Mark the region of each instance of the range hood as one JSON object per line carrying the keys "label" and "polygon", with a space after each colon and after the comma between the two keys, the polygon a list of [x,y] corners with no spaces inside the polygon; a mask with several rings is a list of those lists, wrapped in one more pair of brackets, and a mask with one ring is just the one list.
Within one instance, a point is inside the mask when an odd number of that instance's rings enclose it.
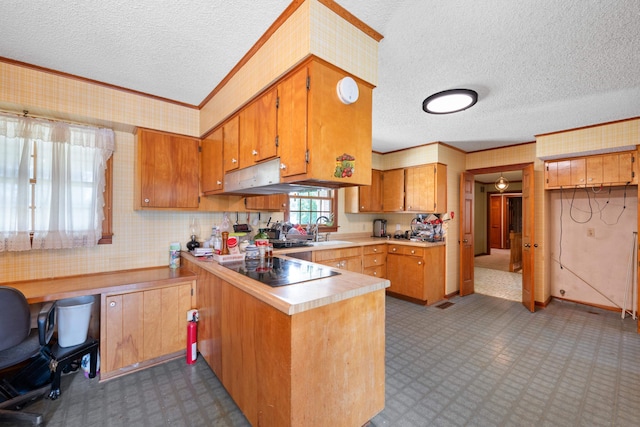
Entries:
{"label": "range hood", "polygon": [[280,159],[277,158],[272,160],[225,174],[224,183],[224,193],[250,195],[267,195],[311,190],[319,187],[291,183],[280,183]]}

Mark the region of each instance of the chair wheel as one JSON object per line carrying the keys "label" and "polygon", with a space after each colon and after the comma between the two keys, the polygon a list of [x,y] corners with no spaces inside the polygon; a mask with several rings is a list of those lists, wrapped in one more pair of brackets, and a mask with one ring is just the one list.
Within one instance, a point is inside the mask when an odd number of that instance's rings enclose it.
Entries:
{"label": "chair wheel", "polygon": [[52,389],[49,394],[48,397],[50,400],[56,400],[61,394],[61,393],[60,389]]}

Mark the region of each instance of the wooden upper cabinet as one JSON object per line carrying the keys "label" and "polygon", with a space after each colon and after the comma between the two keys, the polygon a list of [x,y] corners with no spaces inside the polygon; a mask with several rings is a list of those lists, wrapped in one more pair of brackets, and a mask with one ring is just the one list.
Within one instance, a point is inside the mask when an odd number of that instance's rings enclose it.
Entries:
{"label": "wooden upper cabinet", "polygon": [[277,115],[276,103],[277,101],[277,92],[275,88],[267,91],[252,102],[240,112],[240,122],[239,167],[244,168],[264,160],[277,157],[276,125]]}
{"label": "wooden upper cabinet", "polygon": [[[313,181],[319,184],[323,181],[335,185],[345,187],[370,184],[371,174],[371,120],[372,88],[358,81],[359,100],[349,105],[340,102],[336,92],[337,83],[348,74],[320,60],[314,59],[302,65],[278,83],[278,152],[281,162],[281,175],[284,181]],[[344,174],[340,173],[345,169],[349,171]]]}
{"label": "wooden upper cabinet", "polygon": [[405,169],[395,169],[382,172],[382,178],[383,188],[382,192],[383,196],[383,212],[401,212],[405,210],[404,199],[404,189],[405,179],[404,177]]}
{"label": "wooden upper cabinet", "polygon": [[446,196],[447,188],[446,184],[447,176],[447,168],[445,164],[434,163],[408,168],[405,169],[405,210],[413,212],[436,213],[446,212]]}
{"label": "wooden upper cabinet", "polygon": [[223,160],[223,139],[224,132],[222,127],[219,127],[211,134],[201,142],[200,167],[200,184],[201,192],[205,195],[214,194],[223,190],[224,173]]}
{"label": "wooden upper cabinet", "polygon": [[545,189],[551,189],[564,187],[614,185],[637,184],[638,180],[635,171],[635,152],[620,152],[563,160],[546,161],[545,166]]}
{"label": "wooden upper cabinet", "polygon": [[358,187],[359,193],[358,197],[359,205],[359,212],[381,212],[382,210],[383,195],[382,184],[382,172],[378,170],[372,170],[372,174],[371,185]]}
{"label": "wooden upper cabinet", "polygon": [[239,141],[239,131],[240,117],[237,115],[227,121],[223,126],[223,158],[224,172],[229,172],[239,168]]}
{"label": "wooden upper cabinet", "polygon": [[632,153],[628,152],[624,153],[617,153],[588,157],[586,160],[586,185],[607,184],[616,184],[637,183],[637,179],[634,172],[634,157]]}
{"label": "wooden upper cabinet", "polygon": [[308,75],[308,67],[304,66],[278,83],[277,90],[278,101],[277,116],[278,150],[280,156],[282,177],[289,177],[299,175],[305,175],[307,171],[308,154],[307,139],[307,123],[308,113],[307,109]]}
{"label": "wooden upper cabinet", "polygon": [[199,188],[199,139],[140,128],[137,132],[136,153],[136,164],[134,192],[134,208],[139,209],[198,208]]}
{"label": "wooden upper cabinet", "polygon": [[270,211],[285,211],[289,202],[289,195],[285,193],[281,194],[254,196],[249,196],[245,198],[245,206],[247,210]]}

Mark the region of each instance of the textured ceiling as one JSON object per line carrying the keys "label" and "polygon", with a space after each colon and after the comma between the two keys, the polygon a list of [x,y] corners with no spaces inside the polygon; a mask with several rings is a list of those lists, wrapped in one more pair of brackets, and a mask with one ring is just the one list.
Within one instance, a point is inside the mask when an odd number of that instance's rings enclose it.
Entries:
{"label": "textured ceiling", "polygon": [[[640,116],[640,0],[520,0],[454,0],[445,2],[433,0],[338,0],[339,4],[384,36],[379,47],[379,81],[374,93],[373,120],[373,149],[384,152],[439,141],[469,151],[533,141],[538,134]],[[80,0],[61,0],[54,3],[27,0],[4,4],[0,16],[0,56],[195,105],[199,104],[235,65],[291,2],[287,0],[234,1],[208,0],[155,0],[88,2]],[[422,99],[435,92],[460,87],[475,89],[480,95],[476,106],[458,114],[431,116],[421,111]]]}

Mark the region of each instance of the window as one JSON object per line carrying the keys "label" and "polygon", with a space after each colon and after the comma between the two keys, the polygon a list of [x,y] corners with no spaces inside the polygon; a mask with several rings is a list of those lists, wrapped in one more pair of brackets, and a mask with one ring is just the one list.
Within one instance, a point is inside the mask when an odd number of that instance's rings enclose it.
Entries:
{"label": "window", "polygon": [[102,225],[105,219],[110,220],[110,215],[104,216],[105,200],[111,202],[111,189],[105,194],[107,179],[111,176],[106,167],[114,147],[114,131],[26,117],[20,117],[0,114],[0,201],[0,251],[20,251],[34,249],[44,249],[90,247],[96,245],[102,237]]}
{"label": "window", "polygon": [[319,226],[319,230],[324,232],[337,231],[337,190],[329,189],[315,189],[302,192],[294,192],[289,194],[289,202],[288,221],[294,224],[300,224],[304,226],[315,224],[318,218],[325,216],[328,220],[321,220]]}

